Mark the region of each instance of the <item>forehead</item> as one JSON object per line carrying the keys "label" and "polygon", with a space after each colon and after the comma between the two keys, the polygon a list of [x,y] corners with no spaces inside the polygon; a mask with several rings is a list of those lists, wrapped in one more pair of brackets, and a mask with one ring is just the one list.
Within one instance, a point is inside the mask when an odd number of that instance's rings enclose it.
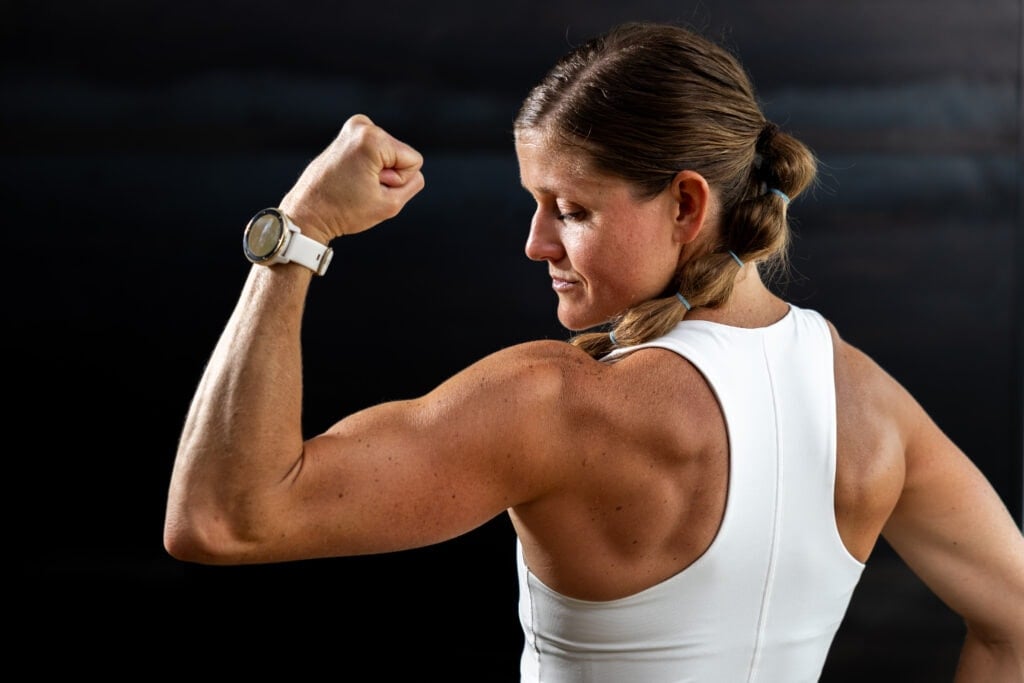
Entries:
{"label": "forehead", "polygon": [[606,186],[615,183],[615,179],[594,171],[591,160],[585,150],[567,143],[550,135],[534,131],[523,131],[516,134],[515,147],[519,165],[521,183],[528,190],[536,193],[563,194],[572,189],[579,190],[581,186],[590,187]]}

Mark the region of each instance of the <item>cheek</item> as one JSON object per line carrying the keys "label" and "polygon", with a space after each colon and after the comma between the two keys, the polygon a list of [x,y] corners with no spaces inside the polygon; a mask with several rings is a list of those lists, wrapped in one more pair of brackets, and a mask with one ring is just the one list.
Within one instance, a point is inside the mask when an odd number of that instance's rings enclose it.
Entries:
{"label": "cheek", "polygon": [[674,268],[664,266],[668,262],[653,264],[650,258],[634,251],[625,249],[613,253],[612,258],[601,260],[599,264],[595,263],[590,273],[593,301],[600,316],[609,317],[660,295],[672,277]]}
{"label": "cheek", "polygon": [[660,294],[673,277],[677,268],[679,254],[672,241],[646,236],[635,236],[633,240],[620,243],[611,251],[614,255],[610,261],[610,265],[632,292],[634,298],[648,299]]}

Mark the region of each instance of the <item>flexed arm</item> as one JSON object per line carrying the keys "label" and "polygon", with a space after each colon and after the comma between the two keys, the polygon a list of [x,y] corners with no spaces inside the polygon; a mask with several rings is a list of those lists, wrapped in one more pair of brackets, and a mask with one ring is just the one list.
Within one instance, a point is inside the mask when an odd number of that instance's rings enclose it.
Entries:
{"label": "flexed arm", "polygon": [[[199,561],[259,562],[261,558],[247,559],[247,548],[275,529],[273,517],[281,512],[266,492],[291,477],[302,464],[302,377],[300,331],[306,295],[313,275],[309,269],[290,263],[268,267],[253,265],[239,299],[207,365],[188,412],[171,477],[164,531],[164,545],[173,556]],[[366,115],[351,116],[332,143],[310,163],[279,206],[307,236],[325,244],[340,236],[360,232],[396,215],[424,185],[421,154],[374,124]]]}

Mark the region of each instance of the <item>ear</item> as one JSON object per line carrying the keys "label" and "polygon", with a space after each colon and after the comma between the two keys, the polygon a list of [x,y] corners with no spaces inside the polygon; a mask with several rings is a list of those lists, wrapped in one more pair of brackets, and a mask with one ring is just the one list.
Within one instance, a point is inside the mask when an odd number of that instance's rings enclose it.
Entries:
{"label": "ear", "polygon": [[675,234],[680,243],[688,244],[697,239],[709,221],[712,196],[710,186],[704,177],[695,171],[683,170],[676,175],[672,182],[670,190],[676,208],[675,225]]}

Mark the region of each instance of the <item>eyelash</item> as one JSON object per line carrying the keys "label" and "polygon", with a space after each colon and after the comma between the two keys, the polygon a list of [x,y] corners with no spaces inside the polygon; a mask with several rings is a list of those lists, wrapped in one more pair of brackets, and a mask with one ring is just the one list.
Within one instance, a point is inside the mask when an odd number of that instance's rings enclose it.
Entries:
{"label": "eyelash", "polygon": [[557,216],[558,220],[562,221],[571,220],[579,220],[585,212],[581,211],[572,211],[574,212],[559,213]]}

